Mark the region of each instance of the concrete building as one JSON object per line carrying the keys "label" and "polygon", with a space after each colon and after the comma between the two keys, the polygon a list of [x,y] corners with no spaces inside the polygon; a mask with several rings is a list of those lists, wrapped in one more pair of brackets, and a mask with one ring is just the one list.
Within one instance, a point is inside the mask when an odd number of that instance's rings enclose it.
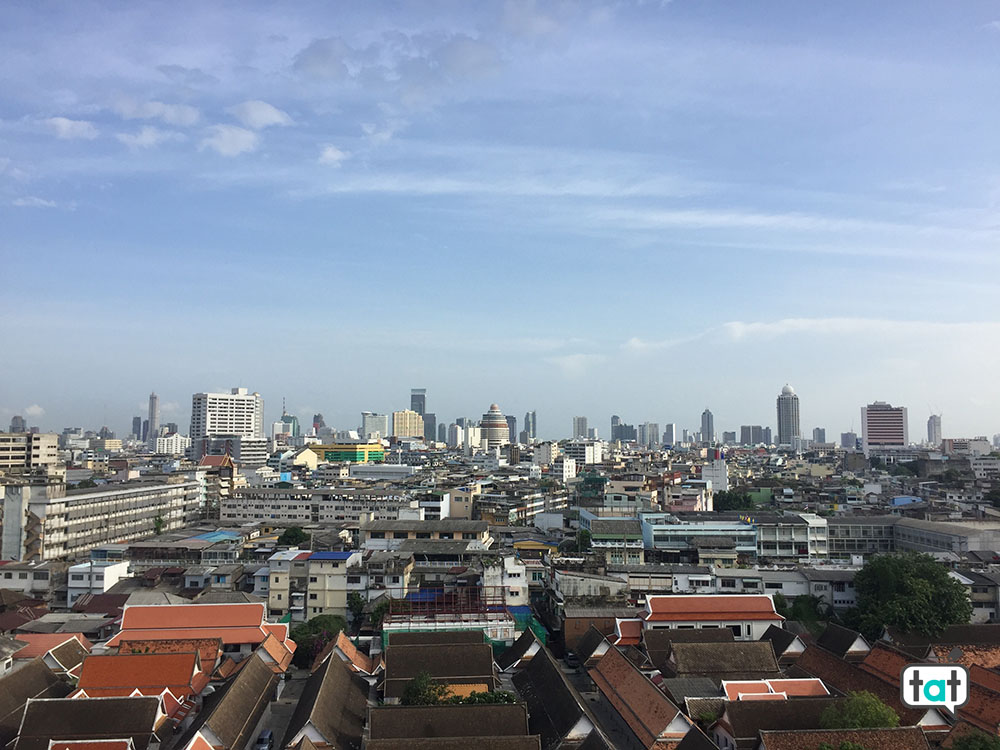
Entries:
{"label": "concrete building", "polygon": [[664,427],[662,437],[662,443],[665,445],[672,446],[676,444],[677,440],[677,435],[675,423],[667,423]]}
{"label": "concrete building", "polygon": [[468,543],[470,549],[488,550],[493,544],[493,539],[490,535],[488,523],[483,521],[452,519],[443,519],[438,521],[421,521],[405,520],[368,522],[361,526],[361,546],[366,549],[379,549],[388,550],[397,549],[405,540],[460,540]]}
{"label": "concrete building", "polygon": [[537,437],[537,416],[536,411],[530,411],[525,413],[524,430],[527,434],[528,442],[534,441]]}
{"label": "concrete building", "polygon": [[67,573],[67,606],[72,607],[78,598],[86,594],[104,594],[120,580],[129,576],[129,565],[128,561],[114,562],[105,561],[101,562],[92,560],[70,566]]}
{"label": "concrete building", "polygon": [[154,392],[149,395],[148,412],[148,445],[151,450],[155,450],[156,446],[156,440],[159,436],[160,421],[159,400],[158,395]]}
{"label": "concrete building", "polygon": [[817,427],[813,429],[813,435],[812,437],[813,443],[826,444],[826,430],[823,428]]}
{"label": "concrete building", "polygon": [[199,461],[208,456],[229,456],[240,468],[251,469],[266,465],[270,453],[268,440],[264,438],[250,438],[238,435],[221,435],[192,440],[191,453],[192,460]]}
{"label": "concrete building", "polygon": [[710,481],[713,493],[728,491],[729,489],[728,466],[722,451],[716,450],[710,450],[709,453],[713,455],[709,458],[708,462],[701,467],[701,477],[703,481]]}
{"label": "concrete building", "polygon": [[510,431],[505,417],[497,404],[493,402],[480,421],[481,439],[488,451],[510,444]]}
{"label": "concrete building", "polygon": [[54,434],[25,432],[23,433],[0,433],[0,471],[29,471],[58,464],[58,436]]}
{"label": "concrete building", "polygon": [[[190,436],[193,441],[220,436],[236,436],[252,439],[263,439],[263,400],[259,393],[249,393],[246,388],[238,387],[232,389],[230,393],[195,393],[192,398],[192,410]],[[150,424],[150,435],[154,432]]]}
{"label": "concrete building", "polygon": [[192,443],[190,438],[176,433],[163,437],[156,438],[155,453],[165,455],[173,455],[177,456],[184,455],[190,447]]}
{"label": "concrete building", "polygon": [[431,443],[435,442],[437,438],[437,429],[436,414],[434,413],[427,412],[422,415],[424,426],[424,430],[423,437],[426,442]]}
{"label": "concrete building", "polygon": [[576,439],[586,439],[588,434],[588,421],[586,416],[577,416],[573,417],[572,436]]}
{"label": "concrete building", "polygon": [[389,423],[389,415],[366,411],[362,413],[362,421],[360,431],[360,437],[365,440],[386,438],[390,436]]}
{"label": "concrete building", "polygon": [[936,447],[940,445],[942,440],[941,415],[932,415],[928,418],[927,427],[927,440],[929,445]]}
{"label": "concrete building", "polygon": [[602,463],[603,459],[603,445],[599,440],[575,439],[566,443],[563,447],[563,454],[568,458],[573,459],[578,467],[591,466]]}
{"label": "concrete building", "polygon": [[840,443],[841,448],[848,450],[856,450],[857,444],[857,435],[854,431],[842,433]]}
{"label": "concrete building", "polygon": [[896,451],[907,448],[909,444],[907,409],[903,407],[892,407],[889,403],[877,401],[861,409],[862,433],[862,445],[865,456],[869,457],[873,452],[878,453]]}
{"label": "concrete building", "polygon": [[795,438],[801,437],[800,426],[799,399],[791,385],[786,384],[782,389],[777,401],[777,414],[778,436],[777,442],[779,446],[791,446]]}
{"label": "concrete building", "polygon": [[179,528],[198,519],[205,501],[205,486],[201,481],[170,477],[163,480],[138,480],[80,490],[69,490],[61,483],[6,485],[4,501],[4,519],[1,555],[6,560],[64,560],[87,556],[91,548],[101,544],[124,542]]}
{"label": "concrete building", "polygon": [[506,419],[508,430],[508,439],[510,443],[515,444],[518,442],[517,417],[513,415],[506,415]]}
{"label": "concrete building", "polygon": [[349,522],[357,524],[369,519],[384,520],[397,520],[400,516],[422,518],[417,500],[407,492],[375,486],[363,488],[302,488],[248,487],[234,489],[230,496],[220,500],[220,519],[226,522],[244,523],[258,521],[278,524],[301,525],[313,523],[330,524]]}
{"label": "concrete building", "polygon": [[385,449],[381,442],[357,442],[359,443],[309,444],[306,449],[316,454],[321,462],[334,463],[370,463],[381,462],[385,460]]}
{"label": "concrete building", "polygon": [[710,410],[706,407],[701,416],[701,441],[706,444],[711,445],[715,443],[714,416]]}
{"label": "concrete building", "polygon": [[410,410],[421,416],[425,415],[426,409],[426,388],[416,388],[411,389]]}
{"label": "concrete building", "polygon": [[424,438],[424,425],[422,415],[413,409],[393,412],[393,419],[392,434],[397,437],[409,437]]}
{"label": "concrete building", "polygon": [[348,612],[348,590],[347,575],[349,567],[359,565],[363,554],[359,551],[336,551],[328,552],[320,551],[311,553],[307,560],[307,581],[305,603],[306,619],[322,615],[338,615],[346,618]]}

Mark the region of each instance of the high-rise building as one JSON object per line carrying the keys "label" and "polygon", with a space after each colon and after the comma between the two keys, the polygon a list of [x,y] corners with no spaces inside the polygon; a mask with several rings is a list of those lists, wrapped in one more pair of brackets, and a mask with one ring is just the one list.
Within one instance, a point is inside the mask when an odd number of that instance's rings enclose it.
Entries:
{"label": "high-rise building", "polygon": [[393,419],[392,434],[397,437],[410,437],[423,438],[424,434],[423,417],[414,410],[393,411]]}
{"label": "high-rise building", "polygon": [[686,444],[690,443],[690,431],[687,429],[682,429],[682,443]]}
{"label": "high-rise building", "polygon": [[667,423],[664,427],[662,437],[662,442],[664,445],[673,446],[677,441],[676,427],[674,423]]}
{"label": "high-rise building", "polygon": [[10,433],[27,433],[27,424],[23,416],[17,415],[12,417],[10,425]]}
{"label": "high-rise building", "polygon": [[528,442],[537,438],[537,432],[536,411],[533,410],[526,413],[524,424],[524,430],[527,434]]}
{"label": "high-rise building", "polygon": [[816,427],[813,431],[813,442],[817,443],[826,444],[826,432],[825,428]]}
{"label": "high-rise building", "polygon": [[908,426],[907,409],[903,407],[892,407],[889,403],[877,401],[861,409],[862,425],[862,447],[866,458],[873,451],[902,449],[908,447]]}
{"label": "high-rise building", "polygon": [[[204,437],[229,436],[237,436],[252,439],[264,439],[263,422],[263,399],[259,393],[249,393],[247,388],[232,388],[230,393],[195,393],[192,398],[192,411],[190,436],[194,442]],[[155,438],[156,432],[151,423],[149,431],[151,438]]]}
{"label": "high-rise building", "polygon": [[710,410],[706,407],[701,416],[701,438],[702,442],[710,445],[715,442],[714,417]]}
{"label": "high-rise building", "polygon": [[508,427],[509,443],[518,443],[517,419],[516,416],[511,415],[507,415],[506,420]]}
{"label": "high-rise building", "polygon": [[141,439],[142,433],[142,427],[143,421],[141,416],[135,416],[132,420],[132,430],[131,434],[135,436],[136,439]]}
{"label": "high-rise building", "polygon": [[438,425],[438,430],[437,441],[441,443],[447,443],[448,431],[448,426],[443,422]]}
{"label": "high-rise building", "polygon": [[148,416],[148,421],[149,425],[148,432],[148,443],[151,450],[155,450],[155,441],[159,434],[160,415],[159,408],[159,400],[157,394],[154,392],[149,395]]}
{"label": "high-rise building", "polygon": [[762,427],[761,432],[761,443],[765,445],[773,445],[772,435],[772,431],[770,427]]}
{"label": "high-rise building", "polygon": [[435,442],[437,435],[436,413],[425,412],[423,415],[424,433],[424,440],[430,442]]}
{"label": "high-rise building", "polygon": [[484,413],[480,425],[482,441],[486,443],[486,448],[490,450],[510,444],[509,437],[510,433],[506,418],[501,411],[498,405],[495,403],[490,405],[488,412]]}
{"label": "high-rise building", "polygon": [[[763,444],[770,444],[770,428],[766,428],[759,425],[743,425],[740,429],[740,445],[753,446]],[[767,431],[767,435],[765,440],[765,428]]]}
{"label": "high-rise building", "polygon": [[795,438],[801,438],[800,422],[799,399],[791,385],[786,384],[782,389],[777,401],[778,446],[791,446]]}
{"label": "high-rise building", "polygon": [[459,448],[463,446],[464,442],[464,428],[456,423],[451,423],[448,428],[448,436],[447,443],[449,448]]}
{"label": "high-rise building", "polygon": [[411,389],[410,410],[417,413],[418,415],[423,416],[426,410],[426,388],[414,388],[416,389]]}
{"label": "high-rise building", "polygon": [[149,419],[144,419],[142,424],[141,442],[148,442],[149,430]]}
{"label": "high-rise building", "polygon": [[386,438],[390,435],[389,426],[389,419],[388,415],[375,413],[368,411],[362,412],[361,438],[366,439],[370,439],[377,436],[379,438]]}
{"label": "high-rise building", "polygon": [[927,426],[927,437],[928,443],[932,446],[939,446],[942,441],[941,416],[932,414],[928,419]]}
{"label": "high-rise building", "polygon": [[612,415],[611,420],[611,425],[610,436],[612,440],[618,439],[617,435],[618,429],[622,422],[621,418],[617,415]]}
{"label": "high-rise building", "polygon": [[293,437],[300,437],[300,428],[297,416],[286,414],[288,413],[283,413],[280,421],[288,425],[289,425],[289,434]]}
{"label": "high-rise building", "polygon": [[320,430],[326,426],[323,414],[322,413],[318,413],[313,415],[313,428],[314,432],[318,434]]}
{"label": "high-rise building", "polygon": [[857,447],[857,434],[852,431],[849,432],[841,433],[841,437],[840,444],[843,449],[854,451]]}
{"label": "high-rise building", "polygon": [[587,431],[588,421],[586,416],[575,416],[573,419],[573,438],[587,438]]}
{"label": "high-rise building", "polygon": [[732,445],[736,444],[736,431],[724,431],[722,439],[723,444],[728,445]]}

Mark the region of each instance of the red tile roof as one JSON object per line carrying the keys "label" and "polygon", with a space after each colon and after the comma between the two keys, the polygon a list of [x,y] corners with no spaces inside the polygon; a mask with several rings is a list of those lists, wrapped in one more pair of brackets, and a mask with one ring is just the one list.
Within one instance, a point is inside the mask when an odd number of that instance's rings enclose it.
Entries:
{"label": "red tile roof", "polygon": [[124,637],[118,644],[118,653],[159,653],[164,654],[198,651],[203,669],[210,670],[214,667],[223,646],[222,638],[202,638],[151,640],[134,639],[130,637]]}
{"label": "red tile roof", "polygon": [[727,698],[733,700],[759,699],[764,696],[770,696],[782,699],[790,697],[828,696],[829,692],[820,680],[816,678],[804,678],[802,679],[789,679],[722,681],[722,686]]}
{"label": "red tile roof", "polygon": [[288,641],[284,642],[278,639],[273,633],[269,633],[267,637],[261,644],[259,648],[265,652],[270,658],[269,665],[275,673],[281,674],[285,672],[293,659],[294,648],[290,648],[285,644],[295,645],[293,641]]}
{"label": "red tile roof", "polygon": [[616,618],[615,627],[616,639],[613,641],[615,645],[622,646],[637,646],[641,643],[642,629],[642,624],[641,620],[635,619],[626,619]]}
{"label": "red tile roof", "polygon": [[218,638],[225,644],[260,644],[272,633],[283,642],[287,642],[288,625],[265,623],[265,607],[263,603],[237,603],[233,604],[195,604],[126,606],[122,618],[121,631],[110,639],[106,645],[113,647],[124,641],[147,640],[164,640]]}
{"label": "red tile roof", "polygon": [[115,654],[91,655],[84,660],[78,685],[90,697],[129,696],[135,689],[146,695],[157,695],[167,688],[175,697],[184,698],[200,694],[207,684],[210,677],[201,670],[197,653],[148,654]]}
{"label": "red tile roof", "polygon": [[993,735],[1000,734],[1000,692],[991,690],[973,682],[970,686],[968,703],[956,710],[958,717]]}
{"label": "red tile roof", "polygon": [[898,686],[902,670],[907,664],[917,661],[913,657],[898,650],[883,642],[877,642],[859,664],[860,668],[890,683]]}
{"label": "red tile roof", "polygon": [[31,659],[44,654],[74,638],[76,638],[87,651],[92,651],[93,645],[84,635],[77,633],[29,633],[16,635],[16,640],[24,642],[28,644],[12,655],[14,659]]}
{"label": "red tile roof", "polygon": [[655,622],[668,621],[690,622],[705,621],[716,622],[730,620],[736,621],[759,620],[779,622],[785,618],[775,612],[772,599],[767,595],[654,595],[647,597],[646,612],[642,614],[642,619]]}

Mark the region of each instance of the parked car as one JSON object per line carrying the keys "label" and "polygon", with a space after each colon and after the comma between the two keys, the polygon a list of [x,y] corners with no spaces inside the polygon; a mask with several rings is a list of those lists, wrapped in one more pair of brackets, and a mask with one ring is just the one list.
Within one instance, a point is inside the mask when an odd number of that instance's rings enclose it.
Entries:
{"label": "parked car", "polygon": [[564,657],[564,660],[567,665],[572,668],[575,669],[580,667],[580,662],[579,658],[575,653],[571,651],[567,651]]}
{"label": "parked car", "polygon": [[254,750],[273,750],[274,746],[274,738],[272,730],[266,729],[261,732],[256,741]]}

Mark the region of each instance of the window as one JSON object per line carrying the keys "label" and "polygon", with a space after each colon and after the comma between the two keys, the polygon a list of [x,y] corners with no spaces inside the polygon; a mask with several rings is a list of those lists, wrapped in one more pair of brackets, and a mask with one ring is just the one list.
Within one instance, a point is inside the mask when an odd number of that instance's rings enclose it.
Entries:
{"label": "window", "polygon": [[733,632],[735,637],[738,638],[742,636],[742,625],[736,624],[732,624],[725,626],[730,628]]}
{"label": "window", "polygon": [[416,538],[419,539],[430,539],[432,535],[428,532],[419,532],[417,533],[416,534]]}
{"label": "window", "polygon": [[440,539],[453,539],[454,537],[453,533],[449,532],[442,532],[438,535]]}
{"label": "window", "polygon": [[19,581],[20,580],[26,580],[27,578],[27,574],[26,572],[22,572],[18,574]]}
{"label": "window", "polygon": [[765,588],[769,590],[778,590],[782,589],[782,583],[778,582],[765,582]]}
{"label": "window", "polygon": [[736,588],[736,583],[735,579],[721,579],[720,584],[722,588]]}
{"label": "window", "polygon": [[71,580],[76,581],[83,581],[85,577],[81,574],[72,574],[71,576]]}
{"label": "window", "polygon": [[476,539],[476,535],[477,534],[473,533],[466,532],[462,534],[462,539],[467,540],[474,540]]}
{"label": "window", "polygon": [[373,539],[385,539],[385,533],[378,531],[373,531],[369,533],[369,537]]}
{"label": "window", "polygon": [[393,532],[392,538],[397,539],[407,539],[409,536],[408,532],[396,531],[398,532]]}
{"label": "window", "polygon": [[318,597],[316,593],[310,593],[309,595],[309,599],[312,600],[316,600]]}
{"label": "window", "polygon": [[309,578],[309,582],[312,583],[316,583],[318,582],[318,578],[315,576],[310,576]]}
{"label": "window", "polygon": [[347,584],[360,584],[361,580],[361,576],[347,576]]}

